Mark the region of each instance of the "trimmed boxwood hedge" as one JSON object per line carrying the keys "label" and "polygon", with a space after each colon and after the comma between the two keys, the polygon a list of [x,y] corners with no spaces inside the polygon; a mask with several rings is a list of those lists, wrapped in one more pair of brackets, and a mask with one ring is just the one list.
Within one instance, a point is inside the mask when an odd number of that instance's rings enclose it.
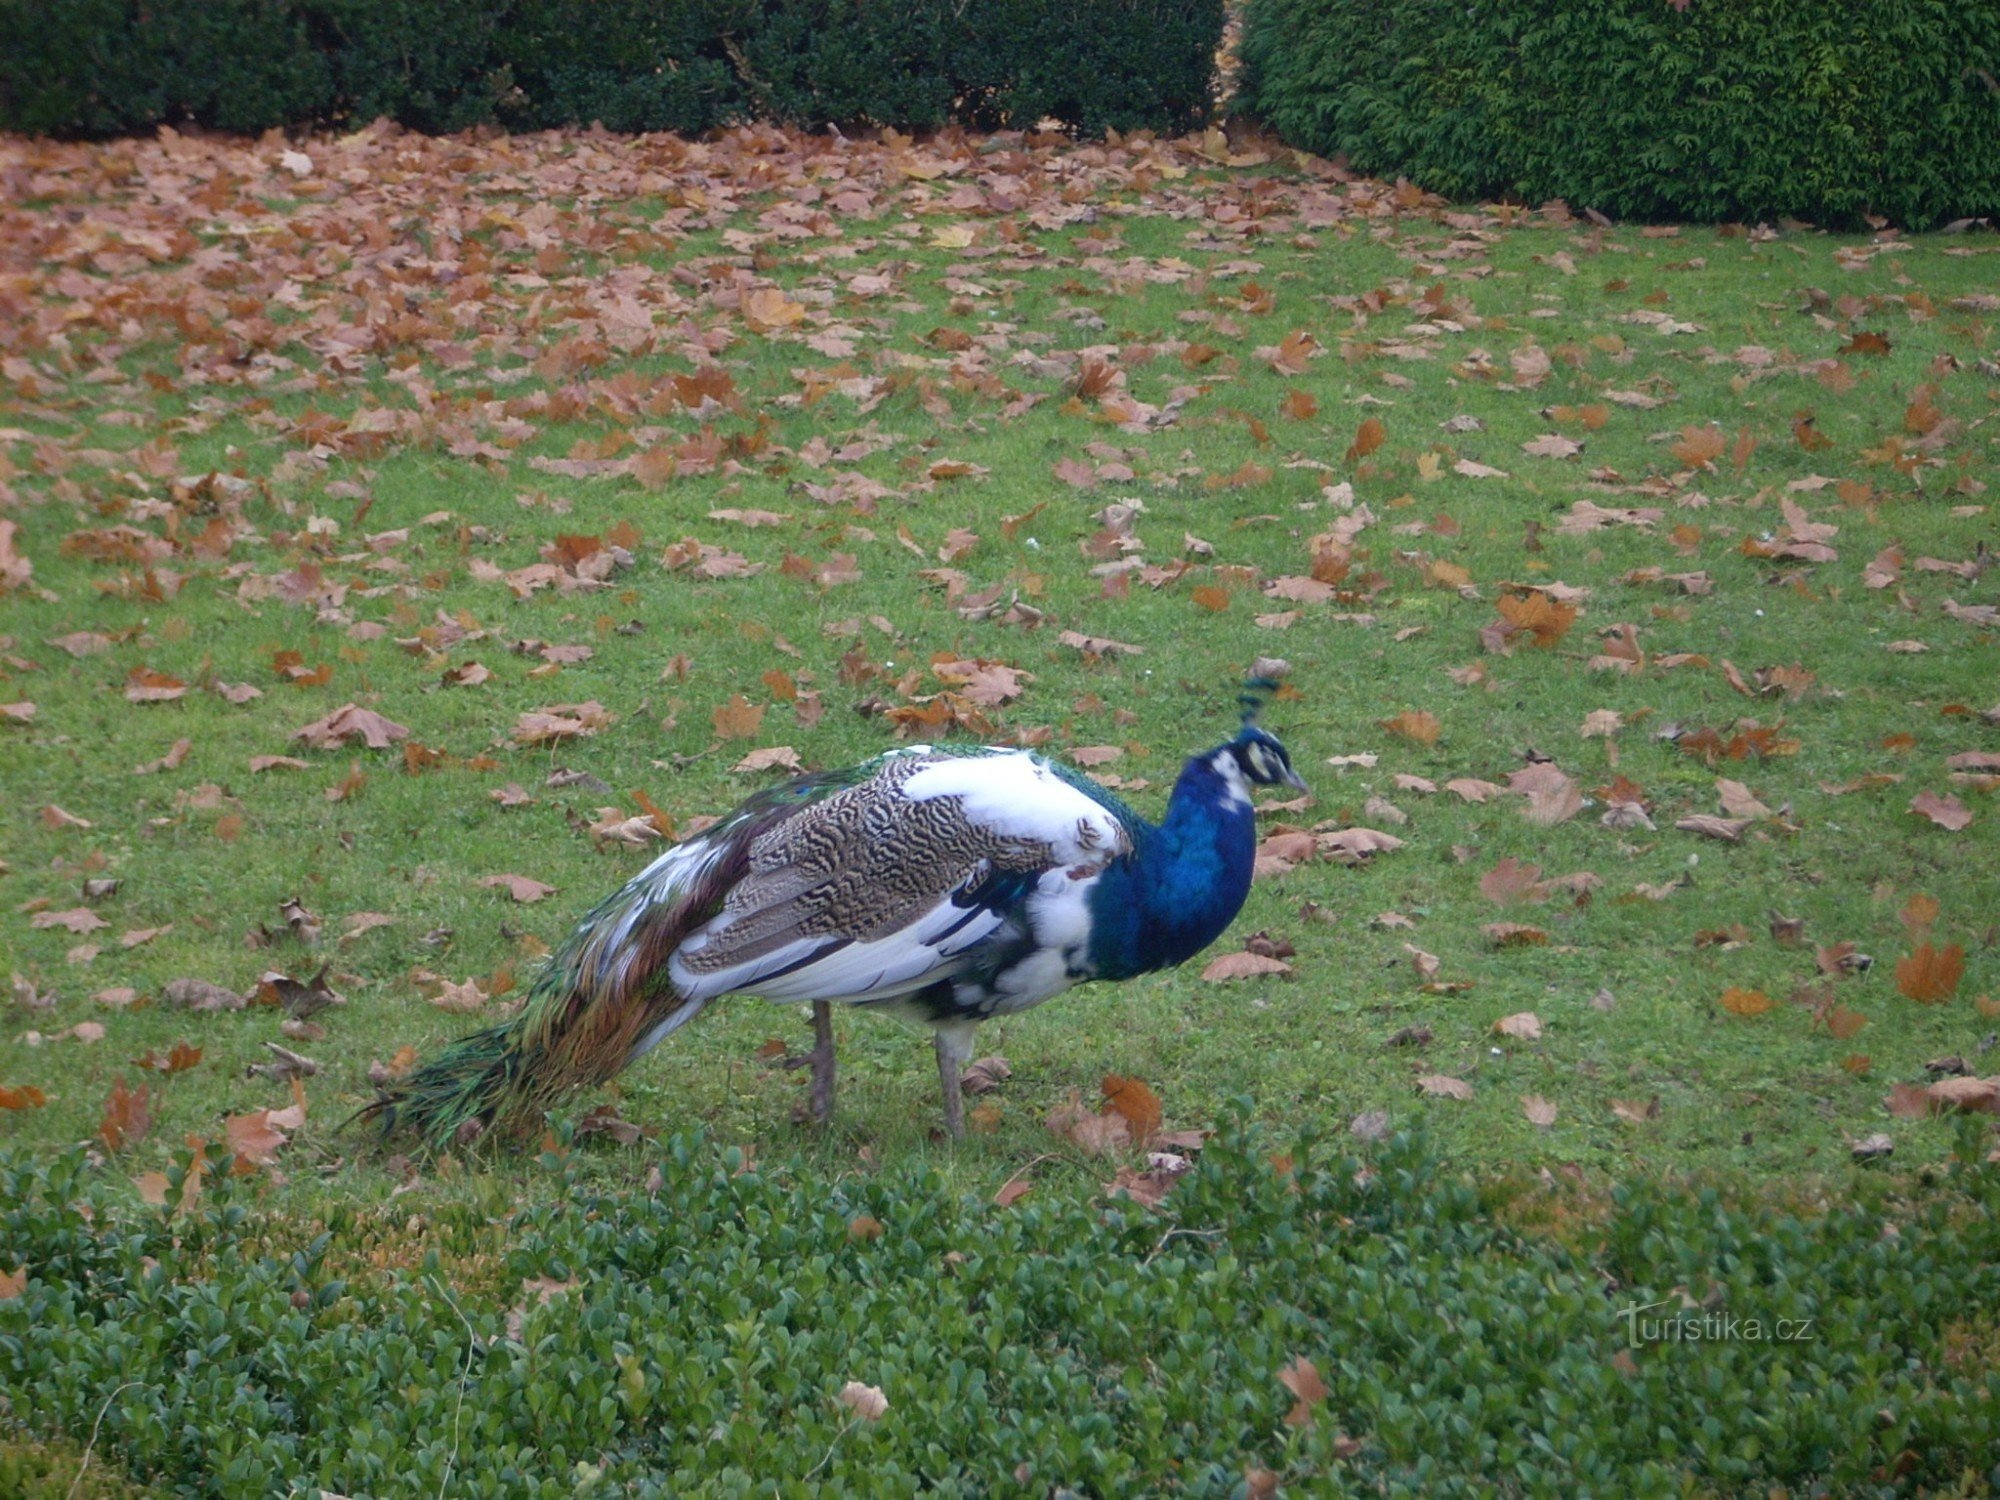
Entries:
{"label": "trimmed boxwood hedge", "polygon": [[1185,131],[1211,116],[1224,0],[1096,0],[1085,13],[1059,0],[60,0],[0,0],[0,129],[66,136],[99,136],[185,123],[231,131],[357,125],[385,115],[418,130],[445,131],[485,124],[534,129],[599,122],[611,130],[696,132],[752,118],[804,125],[1031,127],[1046,116],[1093,135],[1110,128]]}
{"label": "trimmed boxwood hedge", "polygon": [[1727,221],[1793,216],[1831,227],[1857,227],[1873,215],[1915,230],[1962,217],[2000,215],[2000,4],[1981,0],[1670,0],[1248,0],[1239,109],[1268,123],[1291,144],[1458,198],[1560,199],[1622,218]]}
{"label": "trimmed boxwood hedge", "polygon": [[[0,1152],[0,1269],[26,1271],[20,1294],[0,1299],[0,1426],[95,1449],[129,1475],[181,1494],[256,1497],[298,1490],[392,1496],[1245,1494],[1249,1469],[1272,1470],[1290,1493],[1395,1495],[1972,1494],[2000,1477],[2000,1183],[1979,1118],[1966,1125],[1954,1166],[1929,1181],[1858,1173],[1787,1202],[1652,1179],[1596,1196],[1471,1181],[1407,1135],[1358,1155],[1346,1133],[1275,1136],[1248,1126],[1242,1107],[1157,1212],[1098,1194],[1099,1175],[1042,1182],[1010,1208],[960,1194],[916,1160],[865,1173],[783,1160],[752,1167],[738,1151],[686,1137],[644,1145],[656,1186],[632,1182],[647,1160],[545,1154],[538,1183],[511,1169],[442,1179],[391,1203],[335,1183],[275,1214],[259,1177],[230,1178],[228,1151],[211,1147],[207,1191],[176,1214],[192,1160],[183,1153],[159,1210],[78,1151],[51,1160]],[[850,1380],[884,1390],[887,1415],[860,1421],[838,1398]],[[1297,1359],[1314,1364],[1327,1396],[1292,1416]]]}

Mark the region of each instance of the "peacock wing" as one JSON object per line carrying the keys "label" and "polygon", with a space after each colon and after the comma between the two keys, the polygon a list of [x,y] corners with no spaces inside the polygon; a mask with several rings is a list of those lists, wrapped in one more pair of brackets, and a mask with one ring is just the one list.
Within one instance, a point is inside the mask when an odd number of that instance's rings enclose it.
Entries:
{"label": "peacock wing", "polygon": [[776,999],[882,999],[907,994],[959,971],[978,946],[1019,917],[1023,893],[1048,871],[1097,869],[1131,847],[1125,822],[1024,751],[945,753],[918,747],[879,761],[873,774],[760,829],[749,842],[747,864],[711,918],[681,941],[669,964],[674,989],[689,1000],[741,991]]}

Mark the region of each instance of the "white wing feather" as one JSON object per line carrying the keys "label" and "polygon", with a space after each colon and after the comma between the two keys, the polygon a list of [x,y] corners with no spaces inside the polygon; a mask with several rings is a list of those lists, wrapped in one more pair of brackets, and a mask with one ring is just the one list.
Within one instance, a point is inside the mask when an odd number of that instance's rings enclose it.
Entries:
{"label": "white wing feather", "polygon": [[[686,962],[746,913],[723,914],[688,936],[669,962],[674,989],[690,1001],[704,1002],[729,993],[753,993],[770,1000],[882,1001],[908,995],[963,971],[962,955],[1020,917],[956,904],[954,898],[979,883],[990,871],[983,865],[893,933],[868,942],[842,942],[824,935],[802,936],[771,951],[719,969],[696,972]],[[946,797],[957,798],[967,819],[1006,836],[1049,845],[1055,866],[1043,876],[1028,918],[1038,930],[1054,912],[1048,898],[1061,893],[1063,908],[1077,899],[1073,882],[1130,850],[1129,835],[1111,813],[1022,750],[938,760],[904,781],[899,794],[917,801]],[[1068,948],[1077,936],[1066,930],[1077,918],[1065,911],[1065,920],[1052,923],[1060,948]]]}

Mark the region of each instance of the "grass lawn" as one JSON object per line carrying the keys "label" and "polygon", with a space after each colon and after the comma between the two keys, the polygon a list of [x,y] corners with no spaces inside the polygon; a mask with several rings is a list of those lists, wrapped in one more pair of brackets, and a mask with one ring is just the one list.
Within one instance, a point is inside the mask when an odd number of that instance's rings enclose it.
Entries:
{"label": "grass lawn", "polygon": [[[1480,1256],[1507,1222],[1530,1285],[1590,1287],[1637,1190],[1710,1239],[1718,1190],[1781,1246],[1784,1225],[1856,1204],[1850,1249],[1933,1212],[1990,1253],[2000,778],[1994,495],[2000,240],[1602,224],[1540,212],[1448,206],[1254,146],[1208,142],[846,141],[759,129],[697,144],[591,135],[428,140],[381,130],[296,146],[169,137],[99,146],[0,141],[0,941],[14,1001],[0,1032],[0,1143],[17,1171],[90,1141],[71,1193],[134,1228],[134,1255],[181,1254],[141,1195],[177,1201],[189,1161],[250,1157],[206,1235],[308,1300],[335,1278],[412,1336],[444,1394],[442,1412],[383,1442],[435,1488],[469,1464],[461,1318],[495,1324],[523,1284],[612,1285],[616,1248],[556,1220],[576,1194],[609,1224],[652,1191],[722,1217],[774,1292],[783,1201],[844,1226],[1029,1188],[1023,1257],[1103,1252],[1134,1268],[1130,1296],[1194,1293],[1212,1238],[1154,1246],[1177,1222],[1221,1234],[1228,1219],[1205,1164],[1155,1211],[1099,1196],[1118,1169],[1046,1122],[1073,1093],[1094,1107],[1107,1074],[1144,1080],[1174,1127],[1417,1154],[1412,1184],[1486,1184],[1444,1229],[1397,1207],[1375,1228]],[[599,1098],[646,1136],[624,1147],[563,1129],[538,1159],[387,1160],[337,1124],[372,1096],[371,1069],[504,1015],[535,962],[592,903],[656,852],[785,769],[842,765],[918,737],[990,737],[1074,757],[1156,817],[1182,758],[1232,731],[1237,687],[1258,658],[1283,658],[1267,720],[1312,783],[1312,800],[1270,808],[1264,876],[1218,955],[1260,932],[1290,972],[1078,991],[981,1032],[1013,1072],[954,1148],[934,1137],[936,1074],[918,1035],[860,1017],[840,1020],[841,1096],[834,1126],[801,1129],[802,1075],[769,1063],[806,1028],[796,1008],[717,1005]],[[1427,1489],[1513,1469],[1515,1459],[1365,1404],[1343,1422],[1288,1423],[1276,1370],[1345,1326],[1331,1307],[1256,1339],[1206,1329],[1263,1376],[1202,1442],[1133,1472],[1026,1454],[1022,1493],[1251,1478]],[[687,1417],[720,1448],[640,1455],[606,1437],[566,1436],[563,1488],[870,1472],[1002,1488],[977,1462],[926,1461],[920,1434],[870,1471],[834,1437],[847,1420],[807,1381],[814,1418],[784,1441]],[[1997,1459],[1970,1437],[1861,1436],[1847,1467],[1827,1449],[1666,1447],[1643,1461],[1694,1487],[1835,1476],[1945,1490]],[[175,1459],[171,1423],[112,1397],[118,1358],[98,1347],[59,1406],[65,1443],[96,1414],[135,1475],[373,1491],[324,1449]],[[1020,1411],[1120,1407],[1144,1363],[1070,1348],[1080,1381],[1005,1396]],[[1991,1319],[1953,1332],[1957,1376],[1911,1387],[1910,1412],[1966,1378],[1995,1397]],[[1346,1200],[1277,1208],[1245,1234],[1340,1238]],[[46,1282],[63,1193],[0,1229]],[[645,1390],[646,1351],[573,1329],[575,1358]],[[1629,1485],[1637,1448],[1613,1468],[1535,1449],[1543,1484]],[[1617,1331],[1604,1313],[1547,1312],[1597,1368]],[[350,705],[388,721],[377,748],[310,727]],[[1679,1349],[1652,1397],[1686,1412],[1703,1366]],[[739,1168],[776,1217],[756,1233],[724,1203]],[[1908,1360],[1935,1358],[1949,1318],[1908,1310]],[[752,1306],[702,1301],[752,1360]],[[1356,1364],[1336,1407],[1419,1353]],[[1661,1293],[1693,1263],[1633,1249]],[[653,1397],[591,1395],[643,1426]]]}

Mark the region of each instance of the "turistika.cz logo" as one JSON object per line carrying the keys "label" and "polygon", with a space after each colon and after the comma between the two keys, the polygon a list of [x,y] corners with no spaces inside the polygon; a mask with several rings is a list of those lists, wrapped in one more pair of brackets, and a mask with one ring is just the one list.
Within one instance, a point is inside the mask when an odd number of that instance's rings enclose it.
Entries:
{"label": "turistika.cz logo", "polygon": [[1659,1344],[1741,1342],[1810,1342],[1817,1339],[1814,1318],[1762,1318],[1718,1310],[1683,1309],[1676,1298],[1653,1303],[1620,1309],[1616,1315],[1624,1324],[1628,1347]]}

